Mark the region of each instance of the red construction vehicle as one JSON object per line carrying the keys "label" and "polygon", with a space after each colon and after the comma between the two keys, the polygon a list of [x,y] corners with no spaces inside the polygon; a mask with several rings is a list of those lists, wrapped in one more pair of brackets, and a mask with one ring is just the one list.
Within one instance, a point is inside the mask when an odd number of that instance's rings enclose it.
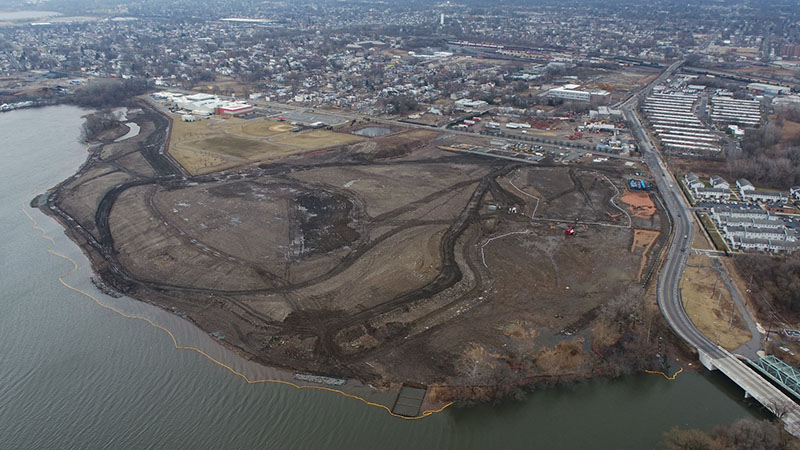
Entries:
{"label": "red construction vehicle", "polygon": [[570,224],[569,224],[565,230],[565,234],[566,236],[570,236],[575,235],[576,231],[575,232],[575,227],[577,223],[577,220]]}

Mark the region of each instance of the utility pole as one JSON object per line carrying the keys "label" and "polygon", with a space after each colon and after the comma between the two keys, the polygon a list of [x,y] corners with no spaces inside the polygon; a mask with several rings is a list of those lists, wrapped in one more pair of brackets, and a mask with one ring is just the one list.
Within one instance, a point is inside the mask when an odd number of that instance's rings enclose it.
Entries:
{"label": "utility pole", "polygon": [[730,318],[728,330],[730,330],[732,326],[732,323],[734,315],[735,302],[732,302],[732,304]]}

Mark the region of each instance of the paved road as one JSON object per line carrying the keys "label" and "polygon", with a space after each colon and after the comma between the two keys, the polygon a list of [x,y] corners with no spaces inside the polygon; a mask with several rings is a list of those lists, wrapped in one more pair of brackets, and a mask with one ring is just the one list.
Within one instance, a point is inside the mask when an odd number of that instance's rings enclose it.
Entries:
{"label": "paved road", "polygon": [[623,110],[632,132],[638,143],[644,161],[650,169],[672,219],[673,238],[658,279],[657,294],[659,308],[672,329],[686,342],[697,350],[704,365],[710,369],[718,369],[745,390],[746,395],[751,396],[780,416],[792,434],[800,437],[800,407],[777,388],[746,364],[714,343],[695,327],[683,306],[680,290],[680,280],[686,264],[694,232],[691,207],[685,200],[676,181],[672,177],[648,136],[634,108],[637,100],[648,94],[652,86],[670,77],[682,62],[678,61],[671,66],[649,86],[623,104]]}

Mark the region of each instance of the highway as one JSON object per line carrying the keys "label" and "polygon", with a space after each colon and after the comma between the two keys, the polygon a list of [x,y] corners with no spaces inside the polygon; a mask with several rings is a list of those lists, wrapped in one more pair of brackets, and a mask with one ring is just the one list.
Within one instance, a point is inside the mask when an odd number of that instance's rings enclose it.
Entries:
{"label": "highway", "polygon": [[745,390],[745,396],[751,396],[782,419],[788,431],[794,435],[800,437],[800,407],[775,386],[738,358],[713,342],[697,329],[684,309],[680,291],[680,280],[685,269],[694,231],[691,208],[683,196],[677,181],[673,178],[646,132],[634,108],[638,100],[649,93],[652,86],[671,76],[684,61],[678,61],[667,69],[661,76],[640,92],[626,101],[622,106],[626,119],[642,153],[644,162],[648,165],[671,218],[672,240],[658,278],[657,297],[659,307],[667,322],[677,335],[697,351],[704,366],[710,370],[718,369]]}

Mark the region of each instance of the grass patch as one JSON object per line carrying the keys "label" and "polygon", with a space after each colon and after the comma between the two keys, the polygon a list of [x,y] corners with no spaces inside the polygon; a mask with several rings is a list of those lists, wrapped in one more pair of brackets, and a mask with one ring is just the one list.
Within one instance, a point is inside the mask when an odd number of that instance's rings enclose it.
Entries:
{"label": "grass patch", "polygon": [[189,172],[194,175],[203,174],[236,166],[238,163],[226,161],[218,156],[207,152],[200,152],[179,148],[170,150],[170,154]]}
{"label": "grass patch", "polygon": [[717,272],[709,269],[688,267],[684,273],[681,282],[681,290],[684,307],[691,320],[700,331],[710,339],[730,351],[734,350],[749,341],[752,336],[732,299],[731,295]]}
{"label": "grass patch", "polygon": [[279,146],[258,141],[231,136],[219,136],[185,144],[188,146],[197,150],[218,154],[232,156],[240,158],[251,159],[272,154],[281,153],[281,147]]}
{"label": "grass patch", "polygon": [[708,256],[702,255],[691,254],[688,258],[688,265],[693,266],[712,267],[712,260]]}
{"label": "grass patch", "polygon": [[276,135],[281,133],[290,132],[298,128],[288,123],[269,120],[261,120],[254,122],[248,123],[242,126],[242,132],[247,135],[259,137],[267,137]]}
{"label": "grass patch", "polygon": [[334,132],[323,130],[309,130],[296,133],[287,133],[274,136],[271,140],[278,144],[284,144],[298,147],[304,150],[311,150],[354,143],[363,141],[366,138],[350,134]]}
{"label": "grass patch", "polygon": [[709,250],[713,250],[714,248],[708,240],[705,233],[703,233],[703,229],[698,225],[696,219],[692,225],[695,231],[692,246],[693,249]]}

